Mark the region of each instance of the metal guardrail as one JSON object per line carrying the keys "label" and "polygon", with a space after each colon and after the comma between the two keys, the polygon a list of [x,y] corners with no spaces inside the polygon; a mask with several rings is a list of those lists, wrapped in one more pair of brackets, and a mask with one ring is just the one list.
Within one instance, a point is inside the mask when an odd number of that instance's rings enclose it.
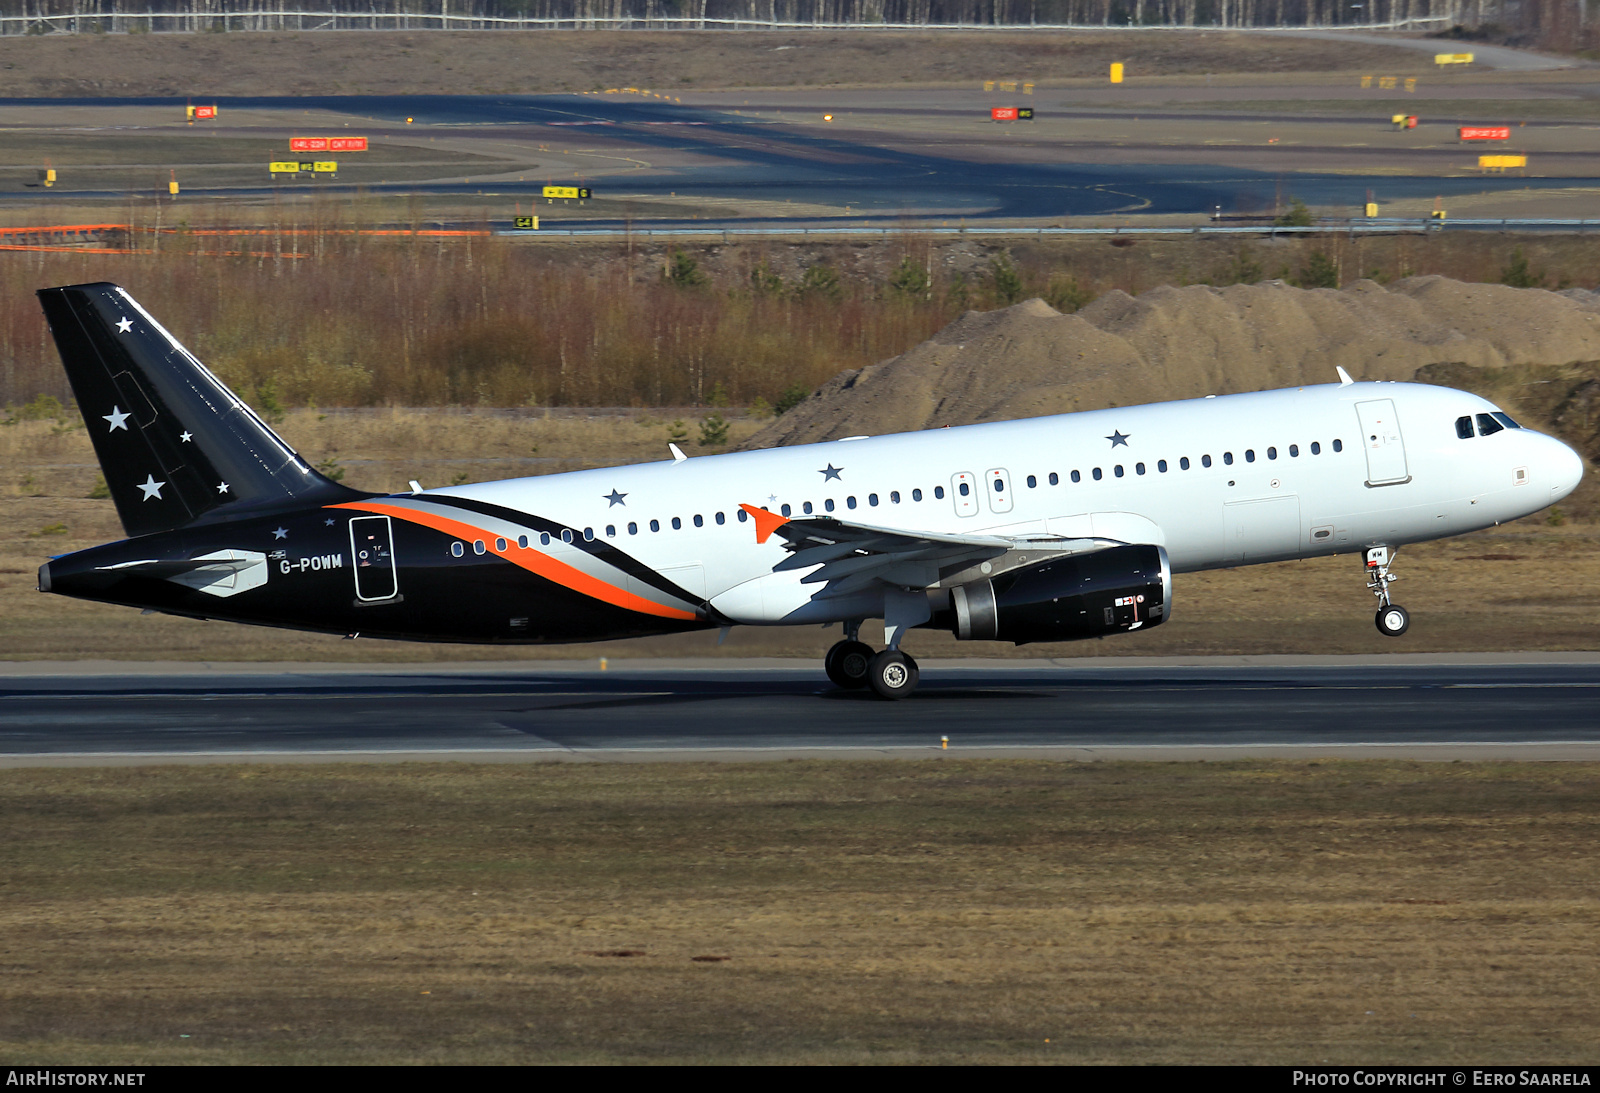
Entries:
{"label": "metal guardrail", "polygon": [[1600,230],[1600,219],[1568,219],[1538,218],[1518,219],[1462,218],[1451,220],[1384,218],[1303,226],[1252,225],[1248,226],[1197,225],[1164,227],[983,227],[961,226],[830,227],[638,228],[631,229],[585,228],[495,229],[495,235],[532,238],[545,237],[606,239],[716,237],[726,240],[742,237],[876,237],[884,239],[900,235],[1040,237],[1090,235],[1223,235],[1370,234],[1423,233],[1453,229],[1515,229]]}

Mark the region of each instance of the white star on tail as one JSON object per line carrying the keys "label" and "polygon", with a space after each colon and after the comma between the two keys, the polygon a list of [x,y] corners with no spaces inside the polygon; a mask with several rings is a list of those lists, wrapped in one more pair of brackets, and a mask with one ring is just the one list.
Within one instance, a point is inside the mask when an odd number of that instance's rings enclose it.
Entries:
{"label": "white star on tail", "polygon": [[147,481],[143,484],[137,484],[137,488],[145,492],[142,500],[157,499],[163,499],[160,491],[167,483],[154,481],[153,475],[147,475]]}
{"label": "white star on tail", "polygon": [[229,484],[224,481],[219,483],[218,490],[219,494],[224,494],[229,492]]}
{"label": "white star on tail", "polygon": [[131,330],[132,323],[128,318],[124,317],[115,325],[120,332],[127,333]]}
{"label": "white star on tail", "polygon": [[101,416],[110,423],[108,432],[120,429],[127,431],[126,420],[132,414],[120,411],[120,406],[114,406],[112,414]]}

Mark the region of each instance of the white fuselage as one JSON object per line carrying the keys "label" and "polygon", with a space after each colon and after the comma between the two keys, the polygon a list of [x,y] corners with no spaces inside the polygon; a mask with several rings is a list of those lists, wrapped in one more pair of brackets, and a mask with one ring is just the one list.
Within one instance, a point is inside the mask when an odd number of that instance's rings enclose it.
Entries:
{"label": "white fuselage", "polygon": [[[1582,475],[1583,461],[1563,443],[1522,428],[1461,437],[1455,422],[1497,410],[1473,393],[1416,384],[1368,382],[1242,394],[495,482],[422,493],[467,498],[560,522],[610,543],[712,605],[725,619],[746,624],[828,621],[882,613],[883,592],[819,599],[800,571],[773,572],[785,551],[776,537],[761,544],[739,505],[748,504],[801,518],[812,514],[907,533],[1065,536],[1161,545],[1176,572],[1359,551],[1371,545],[1395,546],[1477,530],[1536,512],[1572,492]],[[557,538],[537,548],[580,569],[596,565],[590,554]]]}

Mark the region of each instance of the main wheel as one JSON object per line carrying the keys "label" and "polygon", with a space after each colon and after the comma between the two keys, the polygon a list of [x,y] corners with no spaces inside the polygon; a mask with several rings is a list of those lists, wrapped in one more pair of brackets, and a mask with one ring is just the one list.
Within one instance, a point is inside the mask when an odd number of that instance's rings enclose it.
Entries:
{"label": "main wheel", "polygon": [[871,687],[880,697],[893,700],[908,697],[915,689],[920,677],[920,672],[914,660],[897,650],[885,650],[873,658],[869,666],[867,679]]}
{"label": "main wheel", "polygon": [[872,648],[863,642],[846,640],[837,643],[826,653],[824,665],[827,675],[837,686],[847,689],[859,688],[867,685],[869,667],[874,655]]}
{"label": "main wheel", "polygon": [[1378,610],[1375,619],[1375,624],[1380,633],[1390,637],[1397,637],[1404,634],[1409,626],[1409,614],[1406,609],[1398,605],[1391,605]]}

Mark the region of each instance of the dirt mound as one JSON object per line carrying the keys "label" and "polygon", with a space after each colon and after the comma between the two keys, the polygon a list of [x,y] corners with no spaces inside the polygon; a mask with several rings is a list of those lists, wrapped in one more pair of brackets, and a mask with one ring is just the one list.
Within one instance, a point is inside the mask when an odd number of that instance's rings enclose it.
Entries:
{"label": "dirt mound", "polygon": [[764,447],[877,434],[1333,381],[1340,365],[1356,379],[1409,380],[1422,368],[1449,363],[1483,370],[1600,360],[1600,295],[1579,290],[1563,292],[1462,283],[1430,275],[1389,284],[1361,280],[1342,290],[1304,290],[1273,281],[1254,285],[1162,287],[1135,297],[1114,291],[1073,315],[1062,315],[1037,298],[994,313],[967,312],[930,340],[895,358],[839,376],[751,439],[745,447]]}

